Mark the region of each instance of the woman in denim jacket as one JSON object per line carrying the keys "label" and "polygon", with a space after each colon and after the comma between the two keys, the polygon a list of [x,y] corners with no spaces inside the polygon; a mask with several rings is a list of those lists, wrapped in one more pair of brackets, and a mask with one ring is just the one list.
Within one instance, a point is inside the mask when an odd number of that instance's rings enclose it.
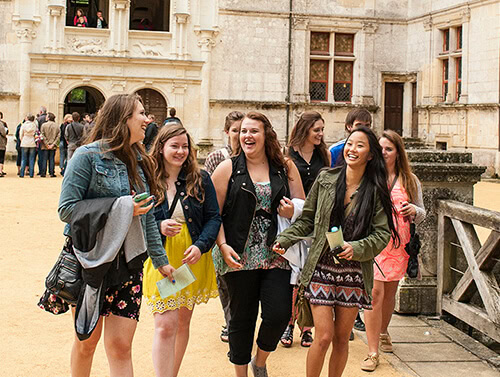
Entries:
{"label": "woman in denim jacket", "polygon": [[184,264],[188,264],[197,280],[175,294],[165,298],[161,297],[156,283],[163,278],[154,268],[153,263],[148,259],[144,265],[144,297],[154,316],[155,330],[153,345],[153,360],[156,376],[161,377],[177,376],[188,344],[190,323],[195,305],[208,302],[210,298],[218,297],[214,266],[210,250],[218,234],[221,222],[214,186],[208,174],[199,168],[196,158],[192,139],[180,123],[161,128],[154,142],[151,152],[156,164],[155,176],[159,185],[158,204],[155,210],[155,215],[166,253],[172,265],[177,268]]}
{"label": "woman in denim jacket", "polygon": [[[95,126],[88,138],[89,144],[79,147],[68,164],[62,187],[58,211],[62,221],[69,223],[76,203],[81,200],[108,197],[119,197],[141,192],[156,193],[157,187],[154,179],[152,159],[146,154],[141,142],[144,138],[147,120],[141,98],[136,95],[114,95],[107,100],[99,112]],[[138,320],[142,293],[142,271],[128,271],[125,263],[118,263],[119,256],[106,275],[115,284],[105,291],[105,301],[100,315],[106,317],[106,324],[104,328],[105,346],[111,376],[133,376],[131,346]],[[152,211],[153,204],[151,196],[134,204],[133,216],[140,216],[148,253],[154,265],[162,275],[172,278],[173,268],[164,252]],[[101,335],[103,326],[102,316],[90,338],[81,342],[75,337],[71,357],[71,376],[89,376],[94,352]],[[66,224],[65,234],[71,237],[71,228]]]}

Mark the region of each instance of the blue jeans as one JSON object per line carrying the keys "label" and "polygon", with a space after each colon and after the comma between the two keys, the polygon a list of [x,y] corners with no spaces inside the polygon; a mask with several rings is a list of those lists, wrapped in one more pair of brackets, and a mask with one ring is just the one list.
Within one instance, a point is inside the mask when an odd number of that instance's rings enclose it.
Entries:
{"label": "blue jeans", "polygon": [[67,147],[65,147],[63,142],[60,142],[60,161],[59,165],[61,170],[61,175],[64,175],[64,172],[66,168],[67,160]]}
{"label": "blue jeans", "polygon": [[43,150],[42,148],[39,158],[41,170],[40,171],[42,177],[46,177],[47,167],[47,161],[48,159],[49,171],[49,175],[53,176],[54,174],[55,176],[55,154],[56,150]]}
{"label": "blue jeans", "polygon": [[34,147],[22,147],[22,157],[21,166],[20,177],[24,177],[25,169],[27,165],[28,167],[28,160],[29,162],[29,173],[30,177],[34,177],[34,171],[36,152],[36,148]]}

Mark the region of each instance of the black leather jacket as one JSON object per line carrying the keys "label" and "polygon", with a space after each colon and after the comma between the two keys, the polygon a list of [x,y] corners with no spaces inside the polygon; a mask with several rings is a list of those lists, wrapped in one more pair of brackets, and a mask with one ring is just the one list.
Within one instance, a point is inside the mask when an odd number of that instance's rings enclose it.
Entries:
{"label": "black leather jacket", "polygon": [[[186,179],[185,172],[181,171],[178,177],[177,183],[177,190],[180,190],[179,204],[181,204],[186,222],[193,244],[199,248],[202,254],[209,251],[213,245],[218,234],[221,222],[216,194],[211,178],[206,171],[202,170],[202,182],[205,193],[205,200],[201,204],[197,199],[190,196],[186,197]],[[160,205],[155,208],[154,215],[160,231],[160,222],[171,217],[168,206],[168,201],[164,200]],[[163,246],[165,243],[166,237],[161,233]]]}
{"label": "black leather jacket", "polygon": [[[257,199],[254,186],[247,169],[245,154],[242,152],[237,156],[232,157],[232,173],[228,185],[228,189],[222,215],[222,219],[227,244],[231,246],[239,255],[244,251],[250,229],[251,224],[255,215],[255,211]],[[277,234],[277,210],[281,199],[285,196],[290,197],[290,192],[287,174],[283,168],[277,168],[269,163],[269,172],[272,196],[271,201],[271,225],[268,232],[266,242],[268,246],[271,246]]]}

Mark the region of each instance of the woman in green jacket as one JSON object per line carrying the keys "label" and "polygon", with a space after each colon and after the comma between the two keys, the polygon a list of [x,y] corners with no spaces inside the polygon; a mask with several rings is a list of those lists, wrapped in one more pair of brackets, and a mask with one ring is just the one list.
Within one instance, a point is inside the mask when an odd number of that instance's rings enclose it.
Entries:
{"label": "woman in green jacket", "polygon": [[[371,291],[373,284],[373,260],[388,243],[391,236],[396,243],[399,239],[392,220],[393,209],[387,184],[386,172],[381,148],[373,131],[365,127],[359,127],[353,131],[347,139],[343,153],[345,162],[338,168],[323,170],[313,185],[306,200],[301,217],[288,229],[278,237],[273,250],[281,254],[298,240],[312,233],[313,242],[299,281],[304,296],[310,305],[316,333],[315,338],[307,357],[307,377],[319,377],[329,345],[332,343],[333,347],[329,363],[329,377],[341,376],[348,357],[349,336],[359,308],[371,310]],[[326,241],[326,233],[333,227],[341,227],[345,241],[339,253],[335,254]]]}

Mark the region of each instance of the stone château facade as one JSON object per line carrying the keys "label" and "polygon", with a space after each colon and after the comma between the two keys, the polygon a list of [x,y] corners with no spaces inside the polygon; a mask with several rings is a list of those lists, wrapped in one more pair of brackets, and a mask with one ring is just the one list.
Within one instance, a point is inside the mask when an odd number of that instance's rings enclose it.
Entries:
{"label": "stone ch\u00e2teau facade", "polygon": [[[201,146],[207,150],[223,144],[222,129],[224,116],[231,110],[247,111],[257,109],[267,114],[283,141],[302,111],[313,108],[323,114],[326,122],[326,140],[331,143],[344,136],[344,116],[354,106],[366,106],[373,112],[376,131],[391,127],[406,136],[420,137],[426,144],[444,149],[473,152],[473,162],[487,166],[488,175],[500,174],[500,0],[377,0],[274,0],[0,0],[0,108],[11,130],[27,112],[35,112],[43,104],[61,120],[65,112],[73,109],[91,110],[114,93],[139,92],[145,100],[147,109],[161,117],[165,115],[167,107],[175,107],[179,116]],[[99,8],[110,26],[106,29],[72,27],[76,7],[83,7],[91,19]]]}

